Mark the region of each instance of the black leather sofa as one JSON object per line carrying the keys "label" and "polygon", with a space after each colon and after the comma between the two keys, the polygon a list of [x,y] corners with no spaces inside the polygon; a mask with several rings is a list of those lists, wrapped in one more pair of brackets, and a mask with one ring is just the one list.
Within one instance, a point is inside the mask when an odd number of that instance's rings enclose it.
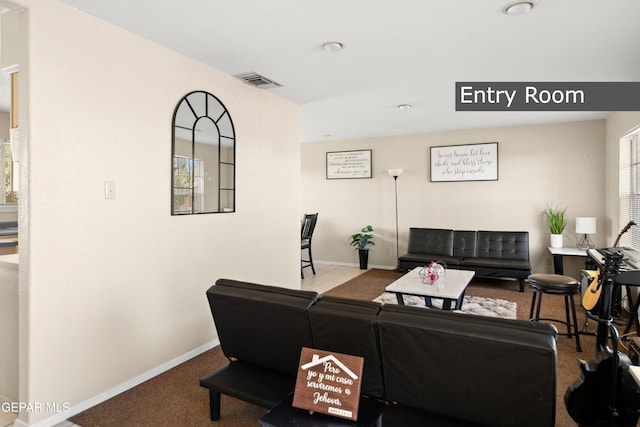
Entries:
{"label": "black leather sofa", "polygon": [[380,426],[430,425],[455,427],[462,426],[553,426],[555,421],[557,353],[555,328],[549,324],[483,317],[407,306],[383,305],[373,302],[331,297],[320,297],[315,293],[221,279],[206,292],[222,349],[229,360],[227,364],[200,379],[200,385],[210,390],[211,420],[220,418],[220,394],[226,394],[270,409],[293,393],[301,346],[305,346],[364,357],[361,394],[384,403]]}
{"label": "black leather sofa", "polygon": [[475,277],[482,277],[504,279],[510,278],[518,280],[520,293],[524,291],[524,281],[531,273],[531,267],[529,255],[529,237],[528,232],[500,231],[475,231],[412,227],[409,231],[408,246],[408,252],[398,258],[398,269],[403,270],[409,270],[427,265],[431,261],[442,261],[446,264],[447,268],[471,270],[475,271]]}

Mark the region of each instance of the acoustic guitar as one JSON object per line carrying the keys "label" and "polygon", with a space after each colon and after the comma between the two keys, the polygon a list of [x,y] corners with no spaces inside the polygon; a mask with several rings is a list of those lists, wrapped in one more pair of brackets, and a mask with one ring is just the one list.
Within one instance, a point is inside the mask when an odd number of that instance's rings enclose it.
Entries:
{"label": "acoustic guitar", "polygon": [[597,304],[600,298],[602,288],[602,284],[599,278],[599,270],[594,271],[589,271],[589,275],[593,278],[583,296],[582,301],[582,305],[585,310],[591,311]]}
{"label": "acoustic guitar", "polygon": [[[585,310],[592,310],[597,304],[600,298],[602,288],[602,284],[599,278],[598,272],[596,272],[593,280],[589,285],[583,296],[582,301],[582,305]],[[636,225],[634,221],[630,221],[621,231],[617,237],[613,246],[615,248],[618,244],[622,235],[626,233],[632,226]]]}

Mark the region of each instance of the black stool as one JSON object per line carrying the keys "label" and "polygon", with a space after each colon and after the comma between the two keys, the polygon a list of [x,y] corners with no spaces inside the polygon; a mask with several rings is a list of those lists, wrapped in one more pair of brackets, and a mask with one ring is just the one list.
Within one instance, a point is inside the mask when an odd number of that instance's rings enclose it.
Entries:
{"label": "black stool", "polygon": [[[533,274],[528,277],[529,286],[533,293],[531,306],[529,320],[534,321],[544,320],[553,321],[567,325],[567,333],[559,335],[575,336],[576,342],[576,349],[579,353],[582,351],[580,343],[575,304],[573,296],[580,292],[581,287],[580,282],[573,278],[568,276],[555,274]],[[566,321],[562,321],[557,319],[544,318],[540,318],[540,311],[542,298],[542,294],[560,295],[564,296],[565,302]],[[569,302],[571,307],[571,312],[572,322],[570,317]],[[535,309],[535,318],[534,315],[534,307]]]}

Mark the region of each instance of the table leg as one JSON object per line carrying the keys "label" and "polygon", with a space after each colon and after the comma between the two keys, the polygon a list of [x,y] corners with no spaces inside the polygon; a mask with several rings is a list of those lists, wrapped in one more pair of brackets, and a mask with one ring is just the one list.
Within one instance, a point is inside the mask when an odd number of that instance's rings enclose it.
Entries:
{"label": "table leg", "polygon": [[[448,311],[452,310],[451,309],[451,304],[452,300],[450,299],[443,299],[442,309]],[[457,303],[456,304],[457,306]]]}
{"label": "table leg", "polygon": [[397,301],[399,305],[406,305],[404,304],[403,295],[400,293],[396,293],[396,295]]}
{"label": "table leg", "polygon": [[556,254],[553,255],[554,273],[557,274],[562,275],[564,274],[563,269],[563,259],[562,255]]}
{"label": "table leg", "polygon": [[463,303],[465,292],[465,290],[464,289],[460,296],[456,301],[455,310],[461,310]]}
{"label": "table leg", "polygon": [[631,327],[635,322],[636,326],[636,335],[640,336],[640,328],[638,318],[638,310],[640,306],[640,295],[638,299],[634,304],[633,298],[633,294],[631,293],[630,286],[627,284],[626,288],[629,301],[629,306],[632,307],[630,318],[624,330],[623,335],[629,334]]}

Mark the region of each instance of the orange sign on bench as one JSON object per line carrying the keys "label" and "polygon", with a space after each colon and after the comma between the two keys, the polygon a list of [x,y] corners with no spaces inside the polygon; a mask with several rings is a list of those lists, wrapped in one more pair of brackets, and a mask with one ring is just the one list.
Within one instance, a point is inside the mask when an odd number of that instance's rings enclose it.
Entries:
{"label": "orange sign on bench", "polygon": [[364,358],[355,356],[303,347],[301,354],[292,406],[299,408],[356,421],[360,396],[361,380]]}

